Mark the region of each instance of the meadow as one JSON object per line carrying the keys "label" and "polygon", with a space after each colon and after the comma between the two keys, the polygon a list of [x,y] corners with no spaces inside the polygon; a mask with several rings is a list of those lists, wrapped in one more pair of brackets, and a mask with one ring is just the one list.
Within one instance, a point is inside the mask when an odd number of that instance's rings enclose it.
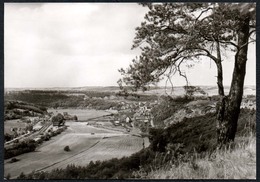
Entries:
{"label": "meadow", "polygon": [[[16,157],[20,160],[14,163],[10,163],[10,160],[5,160],[5,169],[4,171],[5,175],[9,174],[13,177],[17,177],[21,172],[28,173],[35,171],[46,171],[51,170],[57,168],[65,168],[68,164],[83,165],[87,165],[90,161],[103,160],[112,159],[110,158],[128,156],[142,149],[142,139],[138,137],[127,135],[120,132],[97,128],[91,126],[87,126],[84,122],[72,122],[69,121],[65,124],[69,127],[66,131],[59,135],[52,138],[48,141],[39,146],[34,152],[23,154]],[[71,150],[68,152],[64,151],[64,146],[69,146]]]}
{"label": "meadow", "polygon": [[11,128],[26,128],[27,124],[28,123],[23,122],[19,119],[15,119],[13,120],[9,120],[4,123],[4,133],[12,134],[15,132],[11,131]]}

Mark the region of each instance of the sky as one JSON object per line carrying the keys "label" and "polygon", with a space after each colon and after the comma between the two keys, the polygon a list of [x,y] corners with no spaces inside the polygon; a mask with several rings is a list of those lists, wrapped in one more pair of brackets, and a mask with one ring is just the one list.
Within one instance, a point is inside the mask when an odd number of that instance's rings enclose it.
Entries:
{"label": "sky", "polygon": [[[135,36],[135,28],[140,25],[148,9],[135,3],[5,3],[4,10],[4,74],[5,88],[18,88],[31,87],[35,88],[66,87],[103,86],[117,86],[117,81],[121,76],[117,69],[123,68],[127,68],[133,58],[140,54],[140,50],[136,49],[130,50]],[[182,67],[182,70],[185,71],[191,85],[216,85],[216,68],[213,62],[206,58],[192,68]],[[245,81],[245,85],[256,85],[255,44],[249,46],[247,69]],[[225,61],[223,61],[224,85],[230,85],[231,81],[234,62],[232,54],[226,53]],[[175,86],[181,86],[185,85],[185,79],[176,75],[172,77],[172,81]],[[162,86],[166,85],[164,79],[157,85]]]}

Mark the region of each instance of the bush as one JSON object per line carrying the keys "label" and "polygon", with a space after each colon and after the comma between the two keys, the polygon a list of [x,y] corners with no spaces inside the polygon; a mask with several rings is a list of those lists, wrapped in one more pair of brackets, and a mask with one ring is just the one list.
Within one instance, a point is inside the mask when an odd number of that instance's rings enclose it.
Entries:
{"label": "bush", "polygon": [[73,118],[73,120],[77,121],[78,119],[76,115],[74,115]]}
{"label": "bush", "polygon": [[17,156],[21,154],[31,152],[35,150],[37,145],[37,143],[33,140],[28,140],[30,141],[25,141],[19,142],[15,144],[14,145],[12,148],[6,149],[5,147],[4,152],[5,150],[4,154],[4,158],[7,159],[11,158],[12,157]]}
{"label": "bush", "polygon": [[7,142],[13,139],[14,138],[13,135],[11,135],[7,133],[3,136],[5,137],[5,142]]}
{"label": "bush", "polygon": [[65,146],[64,149],[64,151],[68,152],[69,150],[70,152],[70,147],[69,146]]}
{"label": "bush", "polygon": [[16,158],[12,158],[10,161],[10,163],[13,163],[18,161],[20,160]]}
{"label": "bush", "polygon": [[6,178],[8,181],[11,177],[10,173],[8,173],[6,177]]}

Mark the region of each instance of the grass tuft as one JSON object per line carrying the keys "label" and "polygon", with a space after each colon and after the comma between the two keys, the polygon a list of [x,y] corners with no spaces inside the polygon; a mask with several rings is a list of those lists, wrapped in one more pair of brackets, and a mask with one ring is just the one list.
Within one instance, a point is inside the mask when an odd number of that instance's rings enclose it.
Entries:
{"label": "grass tuft", "polygon": [[217,150],[210,154],[209,153],[200,158],[195,154],[192,156],[190,156],[188,162],[184,162],[179,164],[178,166],[174,165],[167,164],[159,169],[153,170],[149,173],[141,177],[148,179],[256,179],[256,135],[252,135],[247,137],[241,137],[237,138],[235,144],[234,142],[234,147],[227,149],[221,150]]}

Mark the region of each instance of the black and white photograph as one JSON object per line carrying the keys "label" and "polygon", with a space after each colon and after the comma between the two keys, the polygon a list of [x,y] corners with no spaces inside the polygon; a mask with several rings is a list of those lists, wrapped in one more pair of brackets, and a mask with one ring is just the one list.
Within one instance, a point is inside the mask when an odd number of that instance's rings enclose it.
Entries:
{"label": "black and white photograph", "polygon": [[256,35],[256,3],[186,2],[137,3],[109,2],[96,3],[84,2],[50,2],[46,3],[4,2],[4,119],[3,123],[4,131],[4,162],[4,180],[42,180],[75,179],[79,180],[98,179],[227,179],[256,179]]}

